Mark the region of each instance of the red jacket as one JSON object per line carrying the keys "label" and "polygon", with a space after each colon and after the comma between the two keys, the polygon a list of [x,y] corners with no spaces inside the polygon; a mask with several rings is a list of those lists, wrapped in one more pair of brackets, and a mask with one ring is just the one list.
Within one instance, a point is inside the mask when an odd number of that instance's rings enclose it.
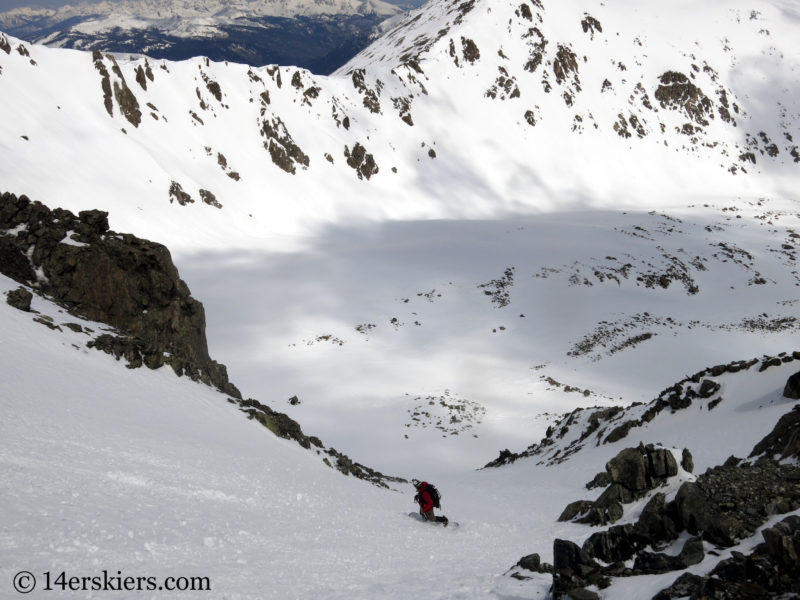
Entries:
{"label": "red jacket", "polygon": [[421,482],[419,487],[417,489],[418,493],[415,498],[419,504],[421,508],[421,512],[427,512],[433,510],[434,506],[434,503],[430,493],[427,489],[429,483],[425,482]]}

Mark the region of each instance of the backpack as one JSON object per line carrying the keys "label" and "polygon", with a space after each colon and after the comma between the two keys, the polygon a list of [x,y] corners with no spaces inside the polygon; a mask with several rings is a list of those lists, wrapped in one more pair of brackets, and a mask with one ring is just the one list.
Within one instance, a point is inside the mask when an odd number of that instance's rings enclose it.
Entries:
{"label": "backpack", "polygon": [[426,490],[429,492],[435,508],[441,508],[440,505],[441,495],[437,488],[432,484],[428,483]]}

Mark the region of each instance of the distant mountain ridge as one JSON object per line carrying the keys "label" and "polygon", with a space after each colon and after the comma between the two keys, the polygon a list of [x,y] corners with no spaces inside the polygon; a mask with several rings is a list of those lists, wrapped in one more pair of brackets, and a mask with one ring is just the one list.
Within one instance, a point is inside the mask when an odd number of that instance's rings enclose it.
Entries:
{"label": "distant mountain ridge", "polygon": [[375,26],[384,19],[399,12],[398,6],[381,0],[235,0],[228,2],[218,0],[124,0],[120,2],[84,2],[55,9],[19,8],[0,14],[0,29],[30,41],[56,47],[140,54],[173,60],[182,60],[201,55],[220,61],[226,60],[256,65],[274,63],[298,65],[318,73],[330,72],[368,44]]}

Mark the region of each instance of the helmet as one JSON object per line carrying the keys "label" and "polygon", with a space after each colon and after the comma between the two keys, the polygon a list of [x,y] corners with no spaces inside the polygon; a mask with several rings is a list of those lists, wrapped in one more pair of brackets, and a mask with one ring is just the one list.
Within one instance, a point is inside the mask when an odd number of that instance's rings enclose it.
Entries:
{"label": "helmet", "polygon": [[416,488],[419,488],[421,484],[421,482],[417,479],[412,479],[411,481],[412,485]]}

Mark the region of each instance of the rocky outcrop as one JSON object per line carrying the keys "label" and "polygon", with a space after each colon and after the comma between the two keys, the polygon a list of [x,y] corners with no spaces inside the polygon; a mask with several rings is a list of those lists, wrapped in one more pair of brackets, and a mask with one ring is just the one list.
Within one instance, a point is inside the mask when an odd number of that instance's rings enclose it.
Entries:
{"label": "rocky outcrop", "polygon": [[[636,428],[645,426],[664,411],[676,412],[694,406],[712,410],[723,401],[722,386],[716,379],[726,374],[733,374],[756,367],[759,372],[800,360],[800,350],[782,352],[775,356],[767,355],[749,360],[735,361],[706,368],[688,377],[663,390],[642,409],[643,404],[635,403],[624,409],[620,407],[604,408],[593,407],[576,409],[548,428],[544,438],[521,452],[504,451],[494,460],[486,464],[484,468],[504,466],[526,457],[540,456],[540,463],[556,464],[564,461],[590,443],[597,445],[615,443],[625,438]],[[566,447],[559,444],[558,440],[566,435],[568,430],[576,425],[583,428],[582,433]],[[788,392],[794,388],[787,383]]]}
{"label": "rocky outcrop", "polygon": [[109,229],[107,213],[94,210],[80,212],[78,216],[62,209],[50,209],[25,197],[4,193],[0,199],[0,228],[4,260],[0,264],[2,273],[37,290],[76,315],[111,325],[119,334],[96,342],[96,346],[118,356],[134,357],[132,361],[155,365],[170,364],[176,372],[211,385],[230,395],[239,397],[239,392],[228,380],[225,367],[210,359],[205,336],[205,316],[202,304],[191,297],[189,289],[179,276],[166,247],[128,234],[118,234]]}
{"label": "rocky outcrop", "polygon": [[[685,482],[672,502],[665,502],[665,495],[659,492],[651,498],[634,524],[616,525],[592,535],[580,547],[572,542],[558,539],[554,540],[553,598],[584,597],[589,586],[608,587],[612,578],[680,571],[704,561],[706,543],[719,547],[729,547],[750,536],[772,515],[790,512],[800,508],[800,468],[765,459],[751,465],[732,460],[699,476],[696,482]],[[780,573],[778,578],[758,580],[770,592],[792,591],[790,581],[797,581],[797,554],[800,549],[800,518],[792,515],[780,525],[764,531],[765,543],[756,550],[755,558],[734,554],[734,558],[720,563],[707,577],[684,575],[656,598],[741,598],[741,582],[747,580],[754,567],[766,574],[773,568]],[[737,583],[723,586],[726,595],[692,595],[693,591],[719,585],[723,574]],[[666,547],[677,539],[682,531],[692,534],[677,555],[651,550]],[[633,558],[632,568],[625,565]]]}
{"label": "rocky outcrop", "polygon": [[228,400],[238,405],[243,412],[247,414],[249,418],[255,420],[281,438],[294,440],[304,448],[315,451],[323,457],[323,462],[330,467],[339,471],[345,475],[357,477],[380,487],[388,488],[390,483],[408,483],[405,479],[386,475],[352,460],[346,455],[339,452],[333,448],[326,448],[318,437],[305,435],[300,425],[286,414],[276,411],[254,399],[241,400]]}
{"label": "rocky outcrop", "polygon": [[800,399],[800,372],[797,372],[788,378],[783,392],[783,396],[787,398],[796,400]]}
{"label": "rocky outcrop", "polygon": [[679,598],[712,598],[720,600],[738,600],[742,598],[796,598],[800,592],[800,517],[793,515],[762,531],[763,540],[749,556],[734,551],[731,558],[722,561],[706,576],[684,573],[673,584],[656,595],[653,600],[671,600]]}
{"label": "rocky outcrop", "polygon": [[532,572],[547,573],[553,574],[553,566],[547,563],[543,563],[539,554],[534,553],[521,558],[515,566]]}
{"label": "rocky outcrop", "polygon": [[[95,50],[91,56],[96,70],[100,73],[104,105],[109,115],[113,117],[113,108],[112,91],[121,114],[136,128],[141,122],[142,114],[136,97],[127,84],[121,69],[112,55],[108,54],[104,57],[100,52]],[[112,71],[116,78],[113,82],[113,89],[111,75],[105,63],[106,59],[110,62]]]}
{"label": "rocky outcrop", "polygon": [[602,33],[602,27],[600,22],[595,18],[591,16],[584,12],[584,17],[581,22],[582,30],[583,28],[584,33],[589,33],[591,39],[594,39],[595,32]]}
{"label": "rocky outcrop", "polygon": [[800,405],[796,405],[793,410],[781,417],[773,430],[762,440],[756,445],[750,454],[750,458],[763,456],[770,458],[784,459],[789,458],[800,459]]}
{"label": "rocky outcrop", "polygon": [[169,192],[169,197],[170,203],[177,202],[180,206],[184,206],[188,204],[194,203],[194,200],[189,193],[185,192],[181,184],[173,180],[170,185]]}
{"label": "rocky outcrop", "polygon": [[593,481],[601,479],[610,481],[609,485],[595,501],[576,501],[567,506],[558,520],[563,521],[575,520],[576,522],[600,525],[619,520],[623,514],[622,504],[630,503],[645,496],[649,491],[666,483],[667,479],[678,474],[678,465],[671,451],[651,444],[622,450],[619,454],[606,464],[606,478],[599,474]]}
{"label": "rocky outcrop", "polygon": [[310,159],[295,142],[281,118],[274,114],[270,119],[262,118],[260,132],[265,139],[263,146],[269,153],[274,164],[289,174],[296,174],[296,167],[307,168],[310,163]]}
{"label": "rocky outcrop", "polygon": [[594,598],[599,599],[598,595],[585,589],[589,586],[594,585],[602,589],[610,584],[610,578],[602,572],[604,568],[587,553],[574,543],[566,540],[556,539],[553,544],[554,568],[552,594],[554,600],[566,597],[573,598]]}
{"label": "rocky outcrop", "polygon": [[701,126],[708,126],[708,120],[714,118],[712,101],[683,73],[671,71],[667,71],[659,77],[659,85],[654,95],[662,108],[683,112],[689,119]]}
{"label": "rocky outcrop", "polygon": [[[553,550],[553,599],[600,597],[588,587],[606,588],[613,578],[681,571],[703,562],[708,547],[729,548],[750,537],[773,515],[790,513],[800,509],[800,466],[776,461],[773,457],[797,457],[791,440],[795,440],[800,418],[799,406],[779,420],[774,431],[757,444],[751,456],[760,458],[752,463],[734,457],[683,484],[670,502],[662,491],[652,494],[635,522],[612,526],[589,536],[581,546],[567,540],[555,539]],[[792,516],[762,532],[765,540],[749,557],[733,551],[732,558],[721,562],[706,576],[684,573],[668,588],[655,597],[662,600],[684,597],[734,599],[745,597],[762,598],[798,593],[798,554],[800,550],[800,517]],[[606,465],[606,474],[611,483],[598,501],[578,501],[566,508],[560,520],[567,518],[586,523],[602,523],[609,515],[622,514],[620,502],[623,498],[646,497],[651,486],[656,486],[678,468],[671,451],[650,445],[624,449]],[[514,578],[525,579],[522,570],[546,572],[539,561],[531,561],[524,557],[512,569]],[[688,536],[677,555],[666,551],[682,535]],[[689,465],[692,461],[688,449],[682,456],[681,465]]]}
{"label": "rocky outcrop", "polygon": [[365,179],[369,180],[371,177],[379,172],[379,168],[372,154],[368,153],[364,146],[357,142],[351,151],[349,147],[345,146],[344,155],[348,166],[355,170],[359,179]]}

